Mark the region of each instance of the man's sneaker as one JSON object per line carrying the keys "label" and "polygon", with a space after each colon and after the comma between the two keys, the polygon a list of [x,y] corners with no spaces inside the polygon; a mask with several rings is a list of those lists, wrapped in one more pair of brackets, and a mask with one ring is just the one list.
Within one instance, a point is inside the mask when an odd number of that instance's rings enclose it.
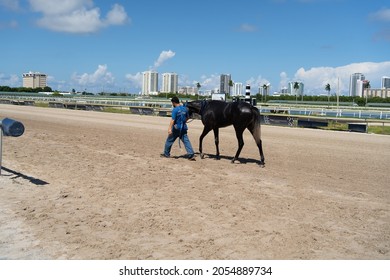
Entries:
{"label": "man's sneaker", "polygon": [[195,159],[195,155],[190,155],[188,158],[188,160],[193,161],[197,160]]}
{"label": "man's sneaker", "polygon": [[165,158],[170,158],[170,156],[169,155],[165,155],[163,152],[161,155],[160,153],[160,157]]}

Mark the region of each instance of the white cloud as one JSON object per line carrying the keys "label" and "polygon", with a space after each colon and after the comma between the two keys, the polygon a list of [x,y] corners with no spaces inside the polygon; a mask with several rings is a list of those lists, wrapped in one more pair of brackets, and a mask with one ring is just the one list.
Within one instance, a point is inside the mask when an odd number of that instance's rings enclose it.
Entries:
{"label": "white cloud", "polygon": [[10,28],[12,29],[17,28],[19,24],[18,23],[17,21],[13,20],[6,22],[0,22],[0,29],[6,29]]}
{"label": "white cloud", "polygon": [[288,76],[286,72],[281,72],[280,74],[280,78],[279,89],[284,88],[282,87],[287,87],[287,85],[289,81],[289,80]]}
{"label": "white cloud", "polygon": [[252,77],[248,80],[247,79],[246,84],[249,84],[251,87],[251,91],[252,93],[257,92],[259,87],[265,84],[271,83],[270,82],[270,81],[264,78],[260,75],[256,78]]}
{"label": "white cloud", "polygon": [[[0,11],[2,7],[10,11],[19,11],[20,9],[20,5],[18,0],[0,0]],[[19,23],[15,20],[2,21],[0,17],[0,30],[2,29],[17,28],[19,24],[17,24]]]}
{"label": "white cloud", "polygon": [[390,29],[388,25],[390,21],[390,9],[388,9],[384,8],[376,12],[369,14],[368,18],[372,20],[373,21],[375,21],[381,26],[379,30],[375,32],[372,37],[374,41],[390,41]]}
{"label": "white cloud", "polygon": [[[126,74],[125,77],[130,83],[131,86],[136,89],[141,89],[142,87],[143,80],[143,76],[142,72],[138,72],[135,74]],[[156,69],[161,66],[164,62],[174,57],[176,53],[170,50],[166,51],[165,50],[160,53],[160,54],[158,58],[154,63],[154,67],[149,67],[154,70],[158,70]]]}
{"label": "white cloud", "polygon": [[0,73],[0,85],[12,87],[20,87],[21,85],[21,84],[20,80],[18,76],[13,74],[11,75],[6,75],[2,73]]}
{"label": "white cloud", "polygon": [[56,80],[54,76],[48,75],[47,78],[47,82],[49,87],[50,87],[54,90],[62,91],[66,92],[70,92],[71,91],[71,87],[69,85],[67,81],[61,80]]}
{"label": "white cloud", "polygon": [[34,11],[42,13],[42,17],[37,20],[37,24],[42,27],[55,31],[74,33],[88,33],[95,32],[104,27],[107,27],[111,25],[120,25],[126,23],[129,19],[124,8],[120,4],[115,4],[107,14],[106,18],[102,19],[99,8],[94,6],[93,0],[70,0],[66,1],[60,0],[53,0],[49,1],[43,0],[29,0],[31,6]]}
{"label": "white cloud", "polygon": [[384,40],[385,41],[390,41],[390,28],[386,28],[388,29],[383,29],[373,34],[373,39],[376,41]]}
{"label": "white cloud", "polygon": [[2,6],[9,10],[13,10],[14,11],[19,10],[20,6],[19,4],[19,0],[0,0],[0,6]]}
{"label": "white cloud", "polygon": [[99,65],[95,72],[91,74],[86,73],[79,75],[76,73],[73,74],[72,79],[75,82],[79,85],[83,87],[93,88],[97,89],[96,88],[108,86],[109,87],[113,85],[115,79],[114,78],[111,72],[108,72],[107,67],[107,65]]}
{"label": "white cloud", "polygon": [[199,81],[192,81],[188,75],[186,74],[179,74],[178,77],[178,85],[179,87],[184,86],[194,85]]}
{"label": "white cloud", "polygon": [[142,88],[143,78],[143,74],[141,72],[137,72],[137,73],[133,75],[131,74],[126,74],[126,78],[130,83],[131,86],[137,89],[141,89]]}
{"label": "white cloud", "polygon": [[112,8],[108,13],[106,17],[105,24],[106,25],[121,25],[125,22],[127,21],[128,17],[124,8],[124,7],[118,4],[114,4]]}
{"label": "white cloud", "polygon": [[257,31],[257,27],[253,25],[251,25],[247,23],[244,23],[240,25],[238,29],[239,32],[253,32]]}
{"label": "white cloud", "polygon": [[99,18],[100,16],[98,9],[87,10],[83,8],[82,9],[74,11],[70,14],[63,15],[59,16],[46,16],[38,20],[37,22],[39,26],[50,29],[54,31],[57,31],[73,33],[86,33],[95,32],[101,28],[102,24]]}
{"label": "white cloud", "polygon": [[382,9],[374,13],[371,13],[369,16],[370,19],[379,21],[390,22],[390,9]]}
{"label": "white cloud", "polygon": [[68,14],[80,9],[85,8],[89,8],[93,7],[93,0],[69,0],[65,1],[61,0],[49,0],[51,1],[43,0],[28,0],[33,10],[42,13],[46,16],[53,15],[60,15]]}
{"label": "white cloud", "polygon": [[370,81],[371,88],[380,88],[380,81],[382,76],[388,76],[390,72],[390,61],[376,63],[374,62],[369,62],[355,63],[338,67],[314,67],[308,70],[302,68],[298,69],[294,76],[294,79],[303,82],[305,86],[305,94],[316,94],[324,92],[324,88],[327,83],[331,84],[332,91],[336,91],[338,86],[338,80],[341,94],[349,92],[349,83],[350,75],[354,73],[361,73],[365,75],[366,79]]}
{"label": "white cloud", "polygon": [[166,51],[162,51],[159,56],[157,60],[154,64],[154,69],[158,68],[159,67],[166,61],[174,57],[175,56],[175,52],[174,52],[170,50]]}
{"label": "white cloud", "polygon": [[220,74],[211,74],[210,76],[204,75],[201,76],[201,80],[199,81],[202,90],[210,90],[219,89],[220,87]]}

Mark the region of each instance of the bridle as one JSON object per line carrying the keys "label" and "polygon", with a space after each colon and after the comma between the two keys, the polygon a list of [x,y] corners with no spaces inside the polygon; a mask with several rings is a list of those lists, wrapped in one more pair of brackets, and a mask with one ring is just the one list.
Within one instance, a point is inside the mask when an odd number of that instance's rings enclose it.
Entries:
{"label": "bridle", "polygon": [[202,100],[201,103],[199,114],[200,115],[202,115],[202,113],[206,106],[208,102],[206,100]]}
{"label": "bridle", "polygon": [[[200,106],[199,111],[197,114],[202,115],[202,113],[206,106],[208,102],[207,100],[203,100],[200,102]],[[184,107],[190,108],[189,107],[188,105],[189,103],[187,100],[184,104]],[[191,118],[191,121],[195,119],[193,118]]]}

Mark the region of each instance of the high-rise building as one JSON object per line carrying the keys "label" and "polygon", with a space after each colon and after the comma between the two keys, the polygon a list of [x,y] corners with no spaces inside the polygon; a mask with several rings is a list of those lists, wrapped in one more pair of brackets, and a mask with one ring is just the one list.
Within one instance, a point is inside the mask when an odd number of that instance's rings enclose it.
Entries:
{"label": "high-rise building", "polygon": [[220,93],[230,94],[230,88],[229,84],[231,80],[231,75],[229,74],[221,74],[220,77]]}
{"label": "high-rise building", "polygon": [[357,80],[356,83],[356,88],[355,92],[356,91],[354,96],[361,97],[363,97],[363,93],[365,86],[365,81],[363,80]]}
{"label": "high-rise building", "polygon": [[186,94],[194,96],[197,94],[199,94],[198,92],[198,88],[196,87],[188,86],[184,86],[179,88],[178,93],[182,94]]}
{"label": "high-rise building", "polygon": [[[290,82],[288,84],[288,93],[292,95],[301,96],[303,95],[304,91],[304,86],[303,82]],[[296,83],[298,83],[298,88],[294,88],[295,84]]]}
{"label": "high-rise building", "polygon": [[363,88],[361,83],[359,82],[358,84],[358,81],[363,81],[365,80],[365,76],[361,73],[355,73],[350,76],[349,95],[350,96],[362,96]]}
{"label": "high-rise building", "polygon": [[162,76],[162,85],[161,92],[164,93],[177,93],[178,91],[178,75],[175,73],[163,73]]}
{"label": "high-rise building", "polygon": [[268,83],[266,84],[260,85],[259,90],[259,95],[260,93],[263,97],[266,96],[270,96],[270,83]]}
{"label": "high-rise building", "polygon": [[385,89],[386,88],[390,88],[390,77],[384,76],[383,76],[381,80],[381,88]]}
{"label": "high-rise building", "polygon": [[389,98],[390,96],[390,88],[369,88],[365,89],[365,96],[370,97],[374,97]]}
{"label": "high-rise building", "polygon": [[242,95],[242,90],[243,86],[242,83],[238,82],[234,83],[233,87],[233,91],[232,96],[242,96],[243,94]]}
{"label": "high-rise building", "polygon": [[42,73],[36,72],[31,72],[31,71],[27,73],[23,73],[23,87],[30,88],[43,88],[47,86],[47,75]]}
{"label": "high-rise building", "polygon": [[154,71],[146,71],[144,72],[143,73],[143,80],[142,91],[142,95],[157,95],[158,93],[158,73]]}
{"label": "high-rise building", "polygon": [[288,94],[288,88],[286,87],[282,87],[280,90],[280,94]]}

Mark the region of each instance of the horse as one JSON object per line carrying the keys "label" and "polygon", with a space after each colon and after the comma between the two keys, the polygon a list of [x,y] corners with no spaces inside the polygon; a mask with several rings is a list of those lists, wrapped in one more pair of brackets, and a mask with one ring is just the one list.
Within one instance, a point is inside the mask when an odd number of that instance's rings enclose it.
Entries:
{"label": "horse", "polygon": [[204,128],[199,140],[199,146],[200,158],[204,158],[202,143],[204,137],[212,130],[214,131],[214,137],[216,148],[216,158],[220,160],[219,143],[219,128],[225,127],[233,125],[238,142],[238,148],[236,153],[231,162],[233,163],[237,160],[244,145],[243,136],[244,129],[248,129],[252,135],[257,145],[260,155],[260,165],[264,167],[265,161],[262,146],[262,141],[260,135],[260,113],[258,109],[250,104],[242,101],[234,102],[228,102],[216,100],[203,100],[201,101],[195,101],[187,102],[186,105],[189,111],[190,117],[195,113],[200,115]]}

